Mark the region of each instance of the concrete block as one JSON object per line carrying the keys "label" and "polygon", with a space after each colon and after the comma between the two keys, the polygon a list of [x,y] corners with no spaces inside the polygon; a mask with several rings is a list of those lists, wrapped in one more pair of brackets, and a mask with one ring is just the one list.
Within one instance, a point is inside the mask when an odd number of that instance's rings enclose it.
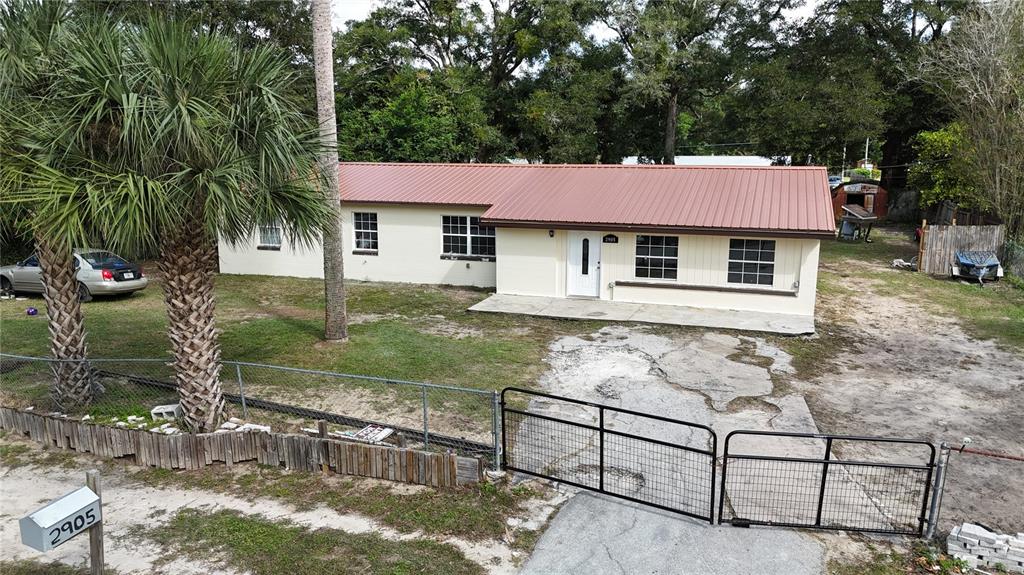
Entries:
{"label": "concrete block", "polygon": [[181,417],[181,409],[180,404],[176,403],[177,404],[159,405],[151,409],[151,416],[154,421],[162,419],[168,419],[173,420]]}

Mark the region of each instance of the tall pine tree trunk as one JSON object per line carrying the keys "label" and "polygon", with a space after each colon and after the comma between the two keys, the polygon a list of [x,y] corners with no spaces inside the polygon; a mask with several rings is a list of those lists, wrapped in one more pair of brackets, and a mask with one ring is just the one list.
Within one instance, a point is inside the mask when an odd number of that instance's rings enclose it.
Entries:
{"label": "tall pine tree trunk", "polygon": [[324,261],[325,295],[325,339],[329,341],[344,341],[348,338],[344,281],[343,252],[337,145],[337,123],[335,111],[335,100],[330,0],[312,0],[313,42],[318,118],[321,137],[324,148],[320,162],[327,185],[325,194],[333,215],[324,227],[322,236]]}
{"label": "tall pine tree trunk", "polygon": [[91,372],[87,359],[86,336],[73,255],[70,248],[49,240],[37,234],[35,238],[40,263],[44,299],[47,305],[48,327],[50,335],[51,356],[56,360],[51,364],[54,377],[51,397],[60,410],[68,411],[90,404],[93,397],[93,389]]}
{"label": "tall pine tree trunk", "polygon": [[676,153],[676,138],[678,119],[677,107],[678,101],[678,95],[677,90],[673,89],[666,103],[665,129],[664,136],[664,149],[662,161],[663,164],[674,164],[674,160]]}
{"label": "tall pine tree trunk", "polygon": [[158,267],[162,273],[166,307],[169,319],[168,334],[172,345],[175,380],[186,427],[195,432],[210,432],[217,428],[222,419],[224,402],[219,376],[221,366],[219,345],[214,316],[213,272],[216,261],[216,251],[212,240],[201,231],[181,229],[177,234],[163,239]]}

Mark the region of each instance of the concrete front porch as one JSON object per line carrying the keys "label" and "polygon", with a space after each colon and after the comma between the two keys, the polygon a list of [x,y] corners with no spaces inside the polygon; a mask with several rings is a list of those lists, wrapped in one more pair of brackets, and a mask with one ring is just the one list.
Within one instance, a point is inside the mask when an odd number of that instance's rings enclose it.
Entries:
{"label": "concrete front porch", "polygon": [[580,299],[502,294],[495,294],[470,307],[469,311],[508,313],[574,319],[648,323],[741,330],[791,335],[809,334],[814,332],[814,319],[809,316],[748,311],[710,309],[658,304],[647,304],[591,299]]}

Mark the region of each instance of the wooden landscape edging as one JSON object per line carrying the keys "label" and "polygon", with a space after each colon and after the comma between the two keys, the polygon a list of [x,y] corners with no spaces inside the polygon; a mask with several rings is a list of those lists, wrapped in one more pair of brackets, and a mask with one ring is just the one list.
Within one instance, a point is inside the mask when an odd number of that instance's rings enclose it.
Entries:
{"label": "wooden landscape edging", "polygon": [[125,429],[81,422],[76,419],[4,407],[0,407],[0,428],[48,446],[112,458],[133,457],[136,465],[169,469],[195,470],[217,463],[232,464],[254,461],[266,465],[304,471],[330,471],[340,474],[361,476],[436,487],[445,487],[475,483],[482,479],[482,462],[474,458],[382,445],[373,445],[299,435],[256,431],[170,435],[144,430]]}

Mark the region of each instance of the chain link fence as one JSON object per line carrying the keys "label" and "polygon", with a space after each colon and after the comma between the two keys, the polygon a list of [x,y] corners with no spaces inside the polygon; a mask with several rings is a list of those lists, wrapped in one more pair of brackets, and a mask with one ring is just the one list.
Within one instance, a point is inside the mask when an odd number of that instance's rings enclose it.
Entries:
{"label": "chain link fence", "polygon": [[[334,432],[352,431],[374,424],[395,429],[394,440],[422,448],[451,450],[462,454],[485,457],[493,462],[500,461],[498,430],[499,404],[497,392],[392,379],[224,360],[220,377],[228,416],[269,426],[276,431],[293,432],[317,427],[317,421],[326,421]],[[152,359],[82,359],[88,365],[93,395],[90,405],[70,410],[62,409],[51,397],[54,363],[59,360],[0,353],[0,405],[61,412],[108,422],[147,419],[152,408],[159,405],[175,404],[179,398],[170,360]]]}

